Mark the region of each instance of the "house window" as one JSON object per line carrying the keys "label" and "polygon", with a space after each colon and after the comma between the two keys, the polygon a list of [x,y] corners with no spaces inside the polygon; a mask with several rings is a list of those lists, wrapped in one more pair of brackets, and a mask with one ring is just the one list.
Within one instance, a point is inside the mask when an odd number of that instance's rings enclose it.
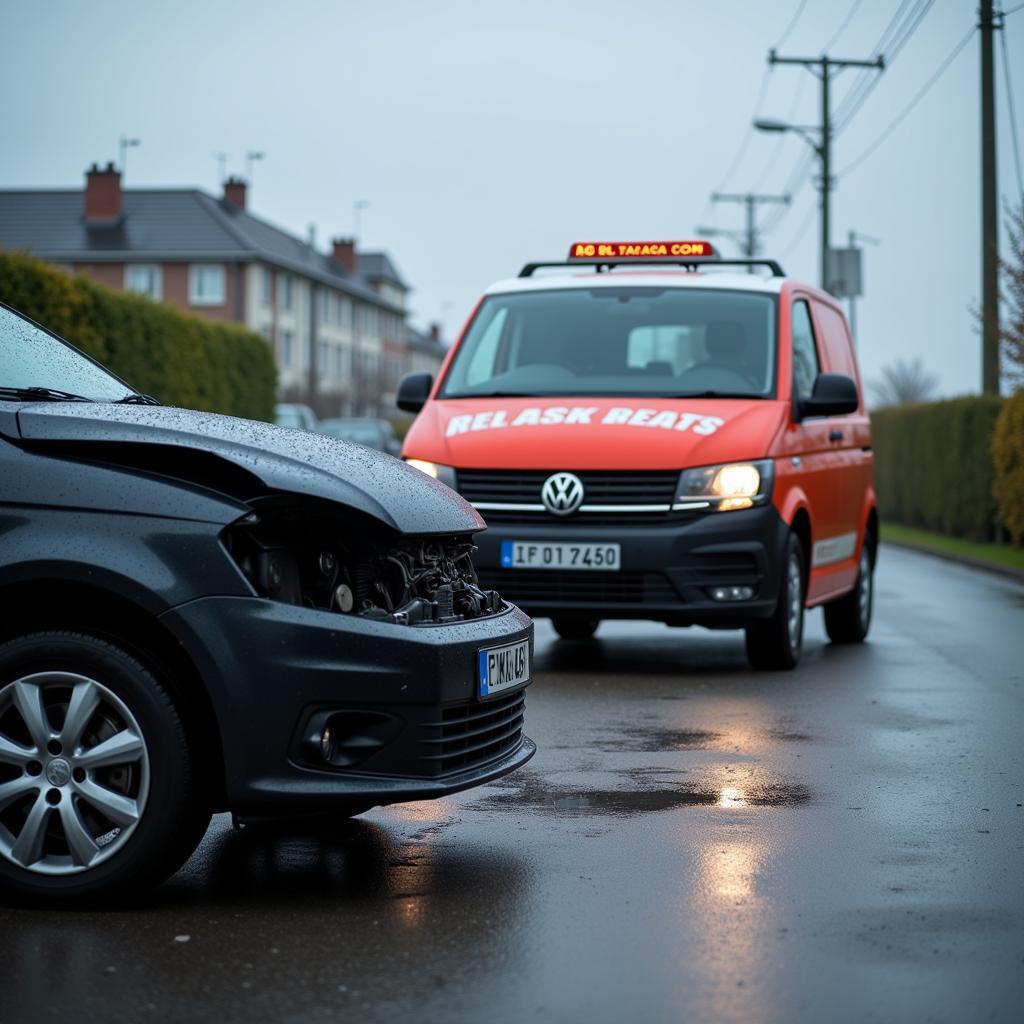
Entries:
{"label": "house window", "polygon": [[215,264],[192,264],[189,268],[189,304],[195,306],[218,306],[224,304],[226,295],[225,272],[223,265]]}
{"label": "house window", "polygon": [[162,296],[162,271],[160,265],[144,264],[130,264],[125,267],[124,276],[124,290],[147,296],[152,299],[159,300]]}
{"label": "house window", "polygon": [[280,280],[281,289],[281,298],[280,305],[283,310],[292,310],[294,302],[294,282],[291,276],[283,274]]}
{"label": "house window", "polygon": [[268,268],[262,268],[262,303],[266,306],[272,306],[273,300],[273,272]]}
{"label": "house window", "polygon": [[281,362],[283,367],[290,368],[292,364],[293,354],[293,333],[290,331],[282,331],[280,335],[281,341]]}

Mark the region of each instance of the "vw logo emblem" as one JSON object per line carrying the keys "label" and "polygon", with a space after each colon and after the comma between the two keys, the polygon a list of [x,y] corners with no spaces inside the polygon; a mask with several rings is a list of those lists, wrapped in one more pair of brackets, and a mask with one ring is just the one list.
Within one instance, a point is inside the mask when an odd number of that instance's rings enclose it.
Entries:
{"label": "vw logo emblem", "polygon": [[583,502],[584,494],[583,482],[574,474],[567,472],[560,472],[552,475],[543,483],[541,490],[541,499],[546,509],[554,515],[561,516],[569,515],[577,510]]}

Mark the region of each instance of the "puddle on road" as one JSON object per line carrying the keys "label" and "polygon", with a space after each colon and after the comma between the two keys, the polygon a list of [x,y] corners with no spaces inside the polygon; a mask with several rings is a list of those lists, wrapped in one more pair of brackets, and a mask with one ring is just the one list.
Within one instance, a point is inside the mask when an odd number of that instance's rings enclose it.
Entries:
{"label": "puddle on road", "polygon": [[640,752],[644,753],[673,752],[688,750],[708,750],[722,738],[720,733],[697,729],[674,729],[654,727],[633,727],[619,730],[618,734],[613,738],[598,741],[594,745],[596,749],[612,752]]}
{"label": "puddle on road", "polygon": [[[497,786],[502,792],[489,794],[481,801],[482,805],[498,810],[529,809],[543,814],[568,815],[577,813],[617,816],[631,816],[695,806],[719,806],[728,809],[797,806],[811,802],[811,792],[805,785],[775,781],[732,782],[727,786],[683,782],[631,789],[591,788],[552,785],[539,776],[521,772],[504,784]],[[640,782],[644,774],[638,773],[632,778]]]}

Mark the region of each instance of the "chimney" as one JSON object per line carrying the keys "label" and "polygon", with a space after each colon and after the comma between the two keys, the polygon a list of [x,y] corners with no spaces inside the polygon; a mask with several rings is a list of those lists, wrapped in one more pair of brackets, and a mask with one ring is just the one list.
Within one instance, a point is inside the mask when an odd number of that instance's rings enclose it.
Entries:
{"label": "chimney", "polygon": [[332,254],[335,261],[342,265],[347,272],[353,274],[357,273],[357,259],[354,238],[334,238],[332,242],[333,250]]}
{"label": "chimney", "polygon": [[102,169],[95,163],[86,171],[86,182],[84,198],[84,213],[86,221],[114,221],[120,218],[122,210],[121,177],[119,171],[115,169],[114,165],[111,161]]}
{"label": "chimney", "polygon": [[440,324],[436,322],[433,322],[429,324],[428,336],[431,341],[437,344],[441,344],[441,337]]}
{"label": "chimney", "polygon": [[246,206],[247,183],[243,178],[231,176],[224,183],[224,200],[233,204],[241,210],[245,210]]}

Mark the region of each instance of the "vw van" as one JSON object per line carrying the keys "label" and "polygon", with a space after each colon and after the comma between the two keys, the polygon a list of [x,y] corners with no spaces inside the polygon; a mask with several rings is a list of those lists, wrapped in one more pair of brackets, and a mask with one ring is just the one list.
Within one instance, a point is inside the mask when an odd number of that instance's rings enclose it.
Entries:
{"label": "vw van", "polygon": [[483,515],[489,528],[477,538],[475,562],[481,586],[496,589],[533,616],[550,617],[561,638],[592,637],[602,619],[646,619],[682,626],[745,630],[748,659],[755,668],[792,669],[801,655],[805,609],[822,605],[828,635],[835,643],[863,642],[870,625],[878,532],[870,425],[848,324],[837,301],[816,287],[788,278],[774,260],[719,260],[707,242],[575,243],[567,261],[527,264],[518,276],[489,287],[437,376],[408,375],[399,389],[399,407],[419,414],[404,443],[404,459],[454,488]]}

